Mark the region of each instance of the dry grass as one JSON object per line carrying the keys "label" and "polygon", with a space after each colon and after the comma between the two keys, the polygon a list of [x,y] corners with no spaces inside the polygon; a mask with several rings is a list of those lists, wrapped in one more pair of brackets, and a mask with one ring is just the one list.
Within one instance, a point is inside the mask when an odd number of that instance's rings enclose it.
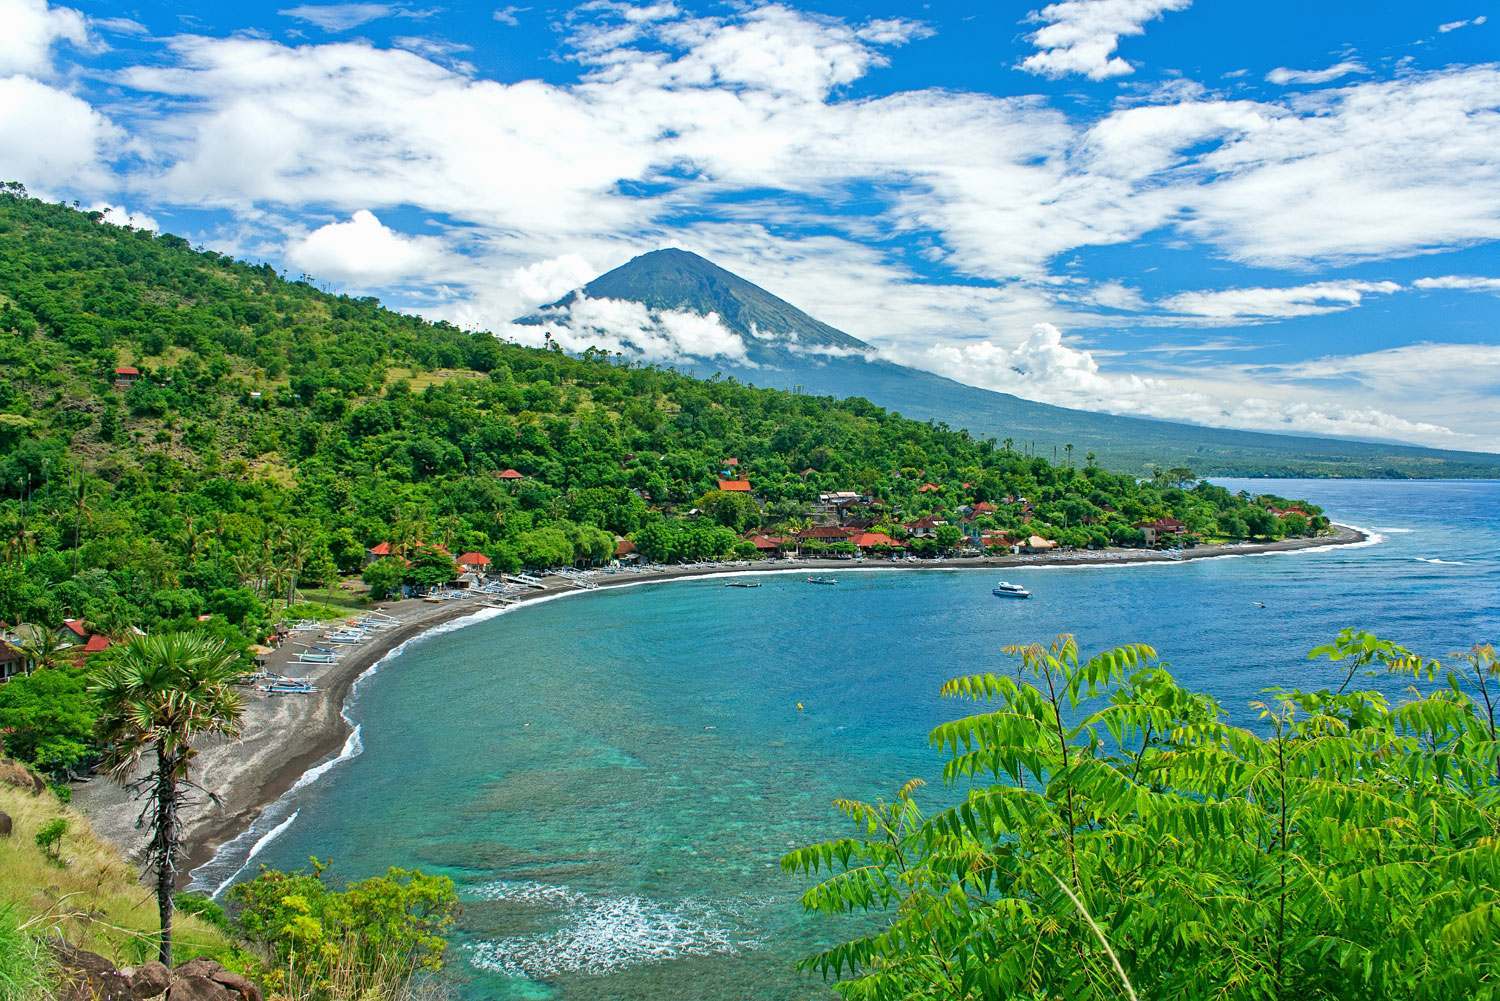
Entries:
{"label": "dry grass", "polygon": [[[123,859],[116,848],[96,836],[82,815],[61,805],[51,793],[35,796],[0,783],[0,808],[14,820],[12,837],[0,840],[0,911],[8,908],[20,929],[36,937],[59,935],[80,947],[105,956],[123,965],[155,957],[159,927],[155,896],[139,883],[137,868]],[[199,954],[224,955],[234,947],[227,935],[192,916],[179,914],[174,923],[174,959],[180,961]],[[61,843],[61,865],[46,858],[34,842],[37,831],[48,821],[60,817],[68,821],[68,831]]]}

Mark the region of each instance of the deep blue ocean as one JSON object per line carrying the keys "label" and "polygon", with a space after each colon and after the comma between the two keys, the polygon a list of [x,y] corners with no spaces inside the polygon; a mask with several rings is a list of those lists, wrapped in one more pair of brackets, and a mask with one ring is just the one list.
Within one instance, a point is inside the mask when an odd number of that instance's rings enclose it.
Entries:
{"label": "deep blue ocean", "polygon": [[959,674],[1007,667],[1001,647],[1075,632],[1086,653],[1126,641],[1151,643],[1181,681],[1210,693],[1248,724],[1258,691],[1270,686],[1322,687],[1335,674],[1305,653],[1352,624],[1434,656],[1500,638],[1500,482],[1218,480],[1226,486],[1309,499],[1338,521],[1374,531],[1371,544],[1286,554],[1140,566],[1004,570],[1036,595],[1031,601],[996,599],[996,571],[841,572],[838,587],[808,586],[802,574],[763,576],[761,589],[731,589],[717,579],[648,585],[543,602],[412,643],[362,682],[347,713],[360,725],[346,756],[284,799],[203,878],[217,885],[260,843],[252,866],[299,867],[316,853],[348,880],[402,866],[452,876],[465,902],[450,957],[466,998],[641,999],[687,1001],[832,997],[828,988],[792,970],[794,960],[853,927],[803,915],[796,899],[806,880],[782,875],[777,858],[791,847],[852,833],[829,806],[836,797],[886,798],[909,777],[929,779],[928,802],[941,802],[940,757],[925,744],[928,730],[966,707],[937,698],[940,683]]}

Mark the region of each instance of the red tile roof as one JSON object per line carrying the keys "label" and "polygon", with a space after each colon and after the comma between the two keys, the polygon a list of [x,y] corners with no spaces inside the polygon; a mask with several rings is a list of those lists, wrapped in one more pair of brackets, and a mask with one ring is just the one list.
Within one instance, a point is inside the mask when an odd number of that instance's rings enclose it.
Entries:
{"label": "red tile roof", "polygon": [[717,480],[717,488],[722,491],[743,492],[750,492],[752,488],[748,480]]}
{"label": "red tile roof", "polygon": [[389,556],[391,551],[389,542],[382,542],[373,547],[369,550],[369,554],[379,556]]}
{"label": "red tile roof", "polygon": [[513,469],[507,469],[494,475],[499,479],[514,480],[524,478],[524,475]]}
{"label": "red tile roof", "polygon": [[112,644],[108,637],[99,634],[95,634],[90,636],[84,648],[84,653],[93,653],[102,651]]}
{"label": "red tile roof", "polygon": [[81,638],[89,635],[83,620],[79,619],[69,619],[64,621],[63,626]]}
{"label": "red tile roof", "polygon": [[805,476],[815,474],[816,470],[810,467],[808,467],[802,471],[800,475]]}
{"label": "red tile roof", "polygon": [[781,548],[779,543],[763,535],[754,534],[747,537],[747,539],[758,551],[773,551]]}
{"label": "red tile roof", "polygon": [[637,551],[634,543],[628,539],[621,539],[617,541],[616,552],[617,557],[633,554]]}
{"label": "red tile roof", "polygon": [[465,566],[486,566],[490,564],[490,559],[486,556],[477,552],[467,552],[456,558],[456,562]]}
{"label": "red tile roof", "polygon": [[866,532],[854,536],[849,540],[857,547],[863,548],[874,546],[885,546],[898,547],[902,545],[883,533],[873,532]]}
{"label": "red tile roof", "polygon": [[918,492],[924,493],[927,492],[934,492],[942,490],[940,486],[929,483],[924,484],[918,488]]}
{"label": "red tile roof", "polygon": [[116,375],[138,375],[140,374],[137,368],[131,367],[118,367],[113,370]]}
{"label": "red tile roof", "polygon": [[730,467],[738,466],[739,462],[738,458],[731,457],[724,460],[724,465]]}

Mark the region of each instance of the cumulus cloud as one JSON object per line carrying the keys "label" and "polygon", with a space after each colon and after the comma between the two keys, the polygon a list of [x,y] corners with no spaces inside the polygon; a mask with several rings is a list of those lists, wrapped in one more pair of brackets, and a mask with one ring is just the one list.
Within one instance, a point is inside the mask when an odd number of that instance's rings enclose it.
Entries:
{"label": "cumulus cloud", "polygon": [[1500,278],[1472,276],[1451,276],[1451,275],[1418,279],[1412,283],[1417,288],[1425,290],[1441,289],[1448,290],[1481,291],[1500,294]]}
{"label": "cumulus cloud", "polygon": [[1078,73],[1095,81],[1130,74],[1135,70],[1126,60],[1114,55],[1121,37],[1144,34],[1144,25],[1168,12],[1185,10],[1193,0],[1064,0],[1032,13],[1030,20],[1046,24],[1028,37],[1039,51],[1021,61],[1020,68],[1028,72],[1054,78]]}
{"label": "cumulus cloud", "polygon": [[1350,74],[1366,74],[1370,71],[1358,60],[1345,60],[1321,70],[1295,70],[1283,67],[1278,67],[1267,74],[1266,78],[1269,82],[1281,85],[1300,84],[1315,85],[1330,82]]}
{"label": "cumulus cloud", "polygon": [[530,7],[518,7],[513,5],[502,8],[493,11],[493,19],[497,22],[511,26],[518,26],[520,22],[518,15],[530,10]]}
{"label": "cumulus cloud", "polygon": [[52,48],[57,42],[66,41],[78,46],[86,45],[89,40],[86,20],[82,14],[70,8],[50,6],[45,0],[0,0],[0,75],[18,73],[40,76],[47,75],[51,67]]}
{"label": "cumulus cloud", "polygon": [[49,185],[76,184],[92,190],[106,183],[106,173],[101,162],[105,148],[123,139],[119,129],[80,98],[25,76],[0,77],[0,178],[40,181]]}
{"label": "cumulus cloud", "polygon": [[746,347],[741,336],[725,327],[717,313],[702,315],[690,311],[652,310],[636,301],[589,297],[580,293],[567,305],[544,311],[542,325],[508,325],[500,332],[521,343],[540,344],[547,337],[565,350],[577,352],[592,347],[622,353],[633,359],[667,363],[684,362],[699,358],[721,358],[747,364]]}
{"label": "cumulus cloud", "polygon": [[[902,357],[959,380],[1030,399],[1090,410],[1198,423],[1213,426],[1380,439],[1416,441],[1441,447],[1500,449],[1500,419],[1491,419],[1475,433],[1461,433],[1438,421],[1397,415],[1367,402],[1374,393],[1413,392],[1481,364],[1491,366],[1488,380],[1468,378],[1468,389],[1479,397],[1496,389],[1494,372],[1500,371],[1500,347],[1457,345],[1432,346],[1282,366],[1225,366],[1186,376],[1148,376],[1104,371],[1091,351],[1068,346],[1056,326],[1042,322],[1014,348],[986,340],[930,346],[917,357]],[[1342,391],[1328,388],[1329,379],[1350,384]],[[1380,395],[1380,399],[1409,397]]]}
{"label": "cumulus cloud", "polygon": [[444,254],[442,242],[436,237],[407,237],[388,228],[369,210],[359,210],[346,222],[330,223],[312,232],[288,249],[288,258],[292,263],[317,277],[358,284],[376,285],[411,276],[420,276],[440,265]]}
{"label": "cumulus cloud", "polygon": [[159,232],[160,226],[155,218],[142,212],[133,212],[121,205],[116,205],[105,202],[99,202],[89,206],[89,210],[103,213],[103,221],[115,226]]}

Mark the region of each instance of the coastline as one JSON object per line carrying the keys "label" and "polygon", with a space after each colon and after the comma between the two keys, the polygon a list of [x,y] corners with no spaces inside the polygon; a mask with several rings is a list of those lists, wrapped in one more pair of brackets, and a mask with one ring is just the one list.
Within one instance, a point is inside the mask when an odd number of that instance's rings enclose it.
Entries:
{"label": "coastline", "polygon": [[[358,735],[343,712],[359,679],[406,644],[474,616],[490,617],[501,612],[458,599],[437,604],[411,599],[372,606],[401,619],[400,626],[377,634],[338,664],[289,668],[292,650],[285,646],[267,659],[268,671],[304,675],[317,689],[312,695],[274,695],[248,691],[242,738],[208,745],[198,753],[196,781],[217,793],[219,802],[191,807],[184,819],[184,841],[189,854],[178,875],[179,889],[187,885],[191,871],[212,860],[220,848],[248,831],[253,823],[317,766],[330,764],[345,754]],[[610,589],[679,580],[770,573],[1030,568],[1172,564],[1193,560],[1282,553],[1371,542],[1370,532],[1335,524],[1336,534],[1326,537],[1200,547],[1183,552],[1180,561],[1150,550],[1110,550],[1052,555],[972,557],[905,563],[829,559],[767,562],[733,566],[673,566],[646,573],[625,573],[620,580],[598,580],[596,588],[582,589],[564,578],[546,577],[546,587],[521,594],[518,604]],[[140,808],[117,783],[98,777],[74,789],[74,805],[86,814],[97,833],[116,844],[130,858],[139,858],[147,834],[134,826]]]}

